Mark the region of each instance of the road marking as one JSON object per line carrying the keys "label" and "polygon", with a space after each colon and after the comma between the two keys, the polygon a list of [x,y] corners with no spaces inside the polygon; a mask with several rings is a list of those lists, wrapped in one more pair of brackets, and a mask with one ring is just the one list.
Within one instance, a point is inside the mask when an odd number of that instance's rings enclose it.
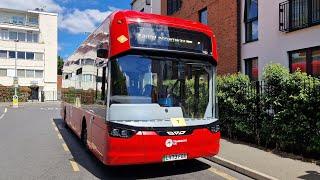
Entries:
{"label": "road marking", "polygon": [[236,178],[221,171],[212,167],[208,169],[209,171],[222,177],[227,180],[238,180]]}
{"label": "road marking", "polygon": [[69,160],[71,165],[73,169],[73,171],[77,172],[80,171],[80,170],[77,163],[72,159],[73,160]]}
{"label": "road marking", "polygon": [[4,113],[8,112],[7,111],[7,108],[5,108]]}
{"label": "road marking", "polygon": [[57,131],[58,133],[58,128],[56,127],[55,126],[55,131]]}
{"label": "road marking", "polygon": [[63,139],[60,133],[58,133],[58,137],[59,139]]}
{"label": "road marking", "polygon": [[69,152],[70,151],[68,147],[64,142],[62,145],[64,150],[67,152]]}
{"label": "road marking", "polygon": [[3,113],[0,117],[1,120],[4,116],[4,115]]}

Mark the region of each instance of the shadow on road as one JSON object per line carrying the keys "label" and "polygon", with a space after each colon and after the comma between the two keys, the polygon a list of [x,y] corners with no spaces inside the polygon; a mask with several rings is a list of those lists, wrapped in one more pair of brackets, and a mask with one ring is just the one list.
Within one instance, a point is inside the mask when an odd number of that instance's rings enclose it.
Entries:
{"label": "shadow on road", "polygon": [[110,167],[106,166],[99,161],[92,153],[85,149],[81,143],[80,139],[73,133],[71,129],[65,128],[64,123],[62,119],[54,119],[54,121],[59,130],[73,157],[76,162],[96,177],[100,179],[134,179],[151,178],[169,176],[190,173],[205,170],[211,167],[210,166],[200,161],[196,160],[192,160],[178,161],[174,163],[151,164],[147,165],[122,166],[116,167]]}
{"label": "shadow on road", "polygon": [[307,174],[305,175],[300,176],[297,178],[308,180],[319,180],[320,178],[320,173],[316,171],[306,171]]}

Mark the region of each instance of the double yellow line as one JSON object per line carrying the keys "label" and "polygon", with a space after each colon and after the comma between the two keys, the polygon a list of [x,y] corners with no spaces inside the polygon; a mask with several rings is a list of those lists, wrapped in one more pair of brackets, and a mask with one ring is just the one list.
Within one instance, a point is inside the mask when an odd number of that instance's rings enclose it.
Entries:
{"label": "double yellow line", "polygon": [[[61,133],[60,133],[58,128],[54,122],[53,120],[52,122],[52,126],[53,124],[54,129],[57,133],[58,139],[62,140],[63,141],[62,145],[62,149],[63,148],[65,152],[70,152],[70,151],[67,145],[64,141],[62,137]],[[69,161],[74,172],[76,172],[80,171],[78,164],[74,159],[70,159]]]}

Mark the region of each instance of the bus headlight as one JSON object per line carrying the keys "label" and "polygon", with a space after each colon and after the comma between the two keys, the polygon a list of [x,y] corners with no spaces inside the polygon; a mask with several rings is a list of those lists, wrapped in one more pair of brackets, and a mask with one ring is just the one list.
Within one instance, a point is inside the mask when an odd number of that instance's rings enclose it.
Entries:
{"label": "bus headlight", "polygon": [[117,128],[109,128],[109,135],[112,137],[127,138],[129,138],[136,134],[136,131],[132,130]]}
{"label": "bus headlight", "polygon": [[215,124],[211,126],[210,125],[209,129],[211,132],[216,133],[220,131],[220,125],[219,124]]}

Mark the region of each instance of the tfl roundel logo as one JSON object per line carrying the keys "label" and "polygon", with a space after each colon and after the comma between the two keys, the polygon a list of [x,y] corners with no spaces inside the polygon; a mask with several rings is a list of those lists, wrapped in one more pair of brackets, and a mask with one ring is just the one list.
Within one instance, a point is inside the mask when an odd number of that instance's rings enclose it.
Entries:
{"label": "tfl roundel logo", "polygon": [[167,139],[165,142],[165,146],[168,147],[168,148],[173,146],[173,140],[171,139]]}

